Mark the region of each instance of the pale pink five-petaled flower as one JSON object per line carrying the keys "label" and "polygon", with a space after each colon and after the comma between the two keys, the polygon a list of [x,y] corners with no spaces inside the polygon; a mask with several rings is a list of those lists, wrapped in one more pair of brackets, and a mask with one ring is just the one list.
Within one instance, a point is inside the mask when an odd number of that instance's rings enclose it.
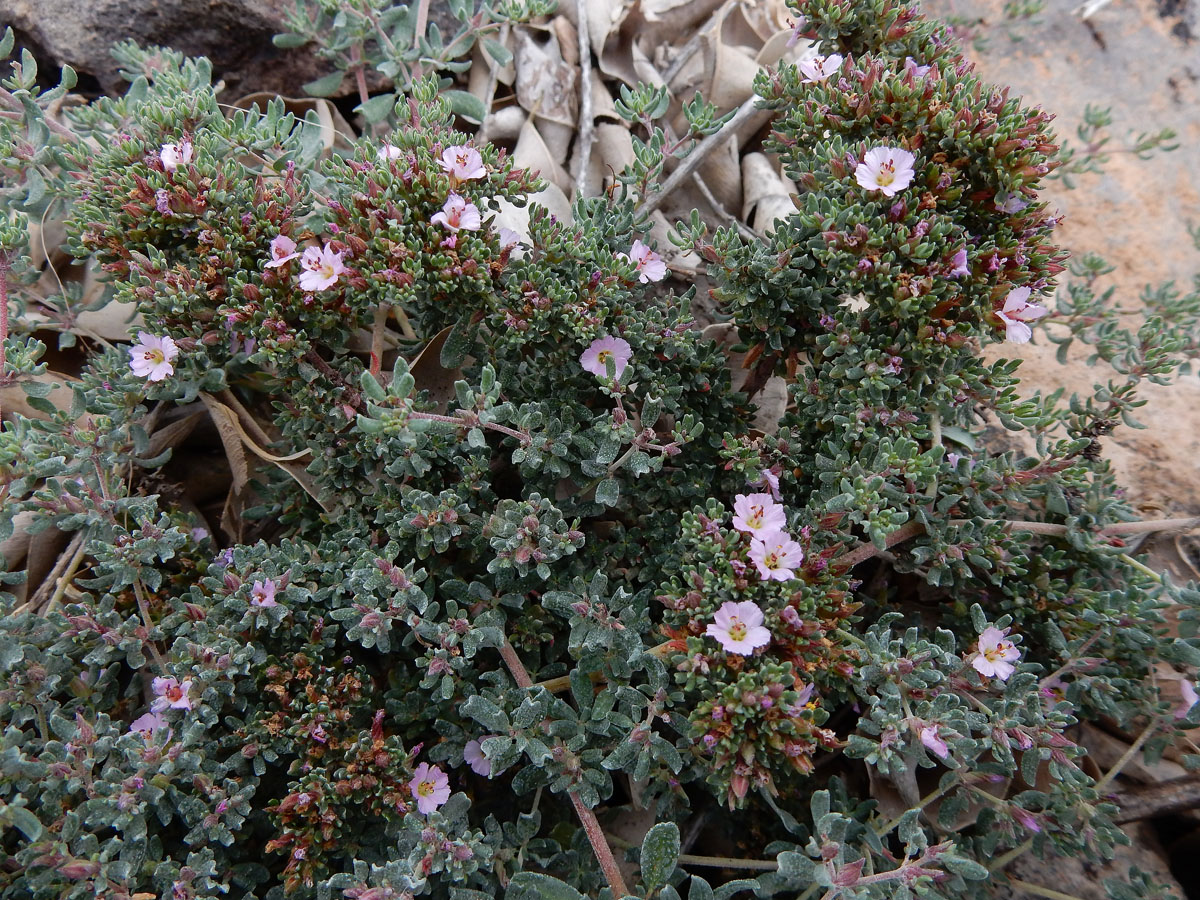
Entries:
{"label": "pale pink five-petaled flower", "polygon": [[947,276],[951,278],[957,278],[970,275],[971,271],[968,262],[968,256],[966,248],[960,248],[954,255],[951,260],[953,267]]}
{"label": "pale pink five-petaled flower", "polygon": [[148,712],[137,718],[130,725],[128,730],[132,733],[138,733],[147,738],[152,737],[155,732],[161,730],[170,731],[169,724],[166,718],[160,712]]}
{"label": "pale pink five-petaled flower", "polygon": [[426,815],[440,807],[449,799],[451,793],[448,777],[437,767],[422,762],[414,771],[414,777],[408,784],[412,796],[417,802],[418,811]]}
{"label": "pale pink five-petaled flower", "polygon": [[1174,717],[1177,719],[1185,718],[1196,703],[1200,701],[1200,696],[1191,680],[1185,678],[1181,678],[1179,683],[1181,695],[1181,700],[1174,713]]}
{"label": "pale pink five-petaled flower", "polygon": [[1019,195],[1001,192],[996,195],[994,199],[994,204],[997,211],[1012,215],[1019,212],[1029,205],[1028,201],[1023,200]]}
{"label": "pale pink five-petaled flower", "polygon": [[823,82],[840,68],[843,62],[843,56],[835,53],[828,56],[817,56],[807,60],[800,61],[797,66],[804,76],[802,83],[809,84]]}
{"label": "pale pink five-petaled flower", "polygon": [[403,154],[402,149],[390,143],[386,143],[378,150],[378,156],[381,161],[387,161],[399,159]]}
{"label": "pale pink five-petaled flower", "polygon": [[767,493],[757,493],[749,495],[739,494],[735,496],[734,505],[733,528],[759,539],[776,532],[782,531],[786,526],[786,516],[784,507],[776,503],[773,497]]}
{"label": "pale pink five-petaled flower", "polygon": [[905,73],[911,73],[914,79],[923,78],[926,76],[932,67],[931,65],[920,65],[910,56],[905,58]]}
{"label": "pale pink five-petaled flower", "polygon": [[299,285],[302,290],[312,292],[324,290],[334,285],[347,270],[342,261],[342,253],[333,251],[328,243],[320,248],[314,246],[306,249],[301,258],[302,271],[299,278]]}
{"label": "pale pink five-petaled flower", "polygon": [[296,244],[290,237],[281,234],[276,236],[270,243],[271,261],[265,264],[265,268],[277,268],[300,255],[296,250]]}
{"label": "pale pink five-petaled flower", "polygon": [[760,608],[752,602],[748,601],[737,602],[725,601],[714,615],[714,622],[708,625],[705,634],[717,640],[726,652],[749,656],[755,649],[768,645],[771,640],[771,632],[763,625],[764,616]]}
{"label": "pale pink five-petaled flower", "polygon": [[940,758],[945,759],[949,753],[948,745],[939,736],[939,726],[935,723],[930,723],[922,726],[919,730],[919,736],[921,741],[924,746]]}
{"label": "pale pink five-petaled flower", "polygon": [[178,356],[179,350],[175,342],[168,336],[158,336],[143,331],[139,333],[139,342],[128,349],[131,359],[129,364],[134,375],[147,378],[151,382],[161,381],[174,373],[172,361]]}
{"label": "pale pink five-petaled flower", "polygon": [[1040,304],[1028,302],[1032,291],[1027,285],[1013,289],[1007,296],[1002,310],[996,312],[998,316],[1004,323],[1006,330],[1006,340],[1015,343],[1026,343],[1032,338],[1032,330],[1027,322],[1034,321],[1048,314],[1049,310]]}
{"label": "pale pink five-petaled flower", "polygon": [[486,735],[479,739],[474,739],[466,743],[463,753],[464,760],[476,774],[490,778],[492,770],[491,762],[485,755],[482,749],[481,742],[495,735]]}
{"label": "pale pink five-petaled flower", "polygon": [[446,148],[437,164],[459,182],[486,177],[487,170],[478,151],[470,146],[459,145]]}
{"label": "pale pink five-petaled flower", "polygon": [[189,710],[193,708],[191,699],[189,695],[193,682],[190,678],[181,683],[173,677],[155,677],[152,681],[152,690],[156,696],[150,707],[155,713],[170,708],[185,709]]}
{"label": "pale pink five-petaled flower", "polygon": [[1015,671],[1014,661],[1020,660],[1020,652],[1014,644],[1006,638],[1006,632],[990,625],[979,637],[977,652],[970,661],[972,666],[983,676],[1006,681]]}
{"label": "pale pink five-petaled flower", "polygon": [[595,339],[580,357],[580,363],[584,370],[599,377],[607,377],[607,361],[612,359],[616,380],[621,378],[632,355],[632,349],[629,343],[623,339],[609,336]]}
{"label": "pale pink five-petaled flower", "polygon": [[879,190],[886,196],[890,197],[909,186],[914,178],[915,155],[907,150],[880,145],[867,151],[862,162],[856,167],[855,176],[858,184],[868,190]]}
{"label": "pale pink five-petaled flower", "polygon": [[442,210],[432,216],[430,221],[434,224],[439,224],[453,232],[463,230],[472,231],[479,230],[481,226],[481,215],[477,207],[455,192],[450,192]]}
{"label": "pale pink five-petaled flower", "polygon": [[275,596],[277,588],[276,582],[271,579],[264,581],[257,580],[252,583],[250,594],[250,606],[258,608],[269,608],[278,606]]}
{"label": "pale pink five-petaled flower", "polygon": [[751,485],[755,487],[765,488],[774,500],[781,500],[779,476],[771,468],[761,470],[759,479]]}
{"label": "pale pink five-petaled flower", "polygon": [[794,23],[792,23],[793,30],[787,42],[786,46],[790,48],[795,45],[803,34],[809,30],[810,26],[805,16],[799,15]]}
{"label": "pale pink five-petaled flower", "polygon": [[177,143],[168,143],[161,146],[159,157],[165,170],[169,172],[175,171],[179,166],[188,164],[193,156],[193,146],[186,138]]}
{"label": "pale pink five-petaled flower", "polygon": [[749,556],[763,580],[787,581],[795,577],[795,568],[801,564],[804,558],[803,549],[784,532],[779,531],[763,535],[760,539],[752,540]]}
{"label": "pale pink five-petaled flower", "polygon": [[618,256],[632,263],[637,271],[640,283],[659,282],[667,276],[667,267],[661,256],[652,250],[640,240],[634,240],[628,255],[619,253]]}

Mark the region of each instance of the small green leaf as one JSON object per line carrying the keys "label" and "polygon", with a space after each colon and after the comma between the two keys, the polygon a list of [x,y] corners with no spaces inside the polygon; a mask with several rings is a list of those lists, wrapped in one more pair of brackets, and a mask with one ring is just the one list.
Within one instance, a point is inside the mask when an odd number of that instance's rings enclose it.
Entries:
{"label": "small green leaf", "polygon": [[387,93],[370,98],[356,107],[355,111],[360,112],[368,124],[374,124],[382,121],[394,111],[396,99],[394,93]]}
{"label": "small green leaf", "polygon": [[487,110],[481,100],[468,92],[457,90],[442,91],[442,96],[449,100],[454,113],[476,124],[481,123],[487,114]]}
{"label": "small green leaf", "polygon": [[947,856],[942,859],[942,864],[946,870],[969,880],[984,880],[990,876],[987,868],[972,860],[956,856]]}
{"label": "small green leaf", "polygon": [[674,822],[658,823],[648,831],[642,843],[640,862],[643,883],[648,891],[654,891],[666,884],[677,863],[680,852],[680,834],[678,826]]}
{"label": "small green leaf", "polygon": [[584,895],[569,885],[551,876],[539,873],[523,871],[518,873],[511,879],[505,894],[506,900],[584,900]]}
{"label": "small green leaf", "polygon": [[309,38],[303,35],[292,33],[275,34],[272,39],[274,46],[282,49],[293,49],[303,46],[309,42]]}
{"label": "small green leaf", "polygon": [[463,714],[476,720],[490,731],[505,734],[509,732],[511,727],[508,717],[501,708],[480,695],[476,694],[470,697],[461,708]]}
{"label": "small green leaf", "polygon": [[976,442],[974,437],[970,432],[965,429],[955,426],[943,425],[942,432],[943,437],[953,441],[972,450],[976,450]]}
{"label": "small green leaf", "polygon": [[336,93],[341,86],[345,73],[340,70],[303,85],[302,89],[306,94],[317,97],[327,97]]}
{"label": "small green leaf", "polygon": [[509,65],[513,58],[512,52],[506,47],[494,39],[484,38],[482,42],[485,52],[502,67]]}
{"label": "small green leaf", "polygon": [[608,478],[601,481],[597,486],[595,494],[596,501],[606,506],[610,507],[615,506],[618,501],[620,493],[619,483],[616,479]]}
{"label": "small green leaf", "polygon": [[[439,361],[442,367],[449,370],[458,369],[464,362],[471,349],[472,343],[467,333],[466,323],[461,320],[455,323],[447,335],[440,352]],[[487,387],[483,391],[487,393]]]}
{"label": "small green leaf", "polygon": [[36,816],[25,807],[9,806],[0,813],[0,818],[7,818],[15,828],[21,831],[29,841],[39,840],[43,832],[43,826]]}

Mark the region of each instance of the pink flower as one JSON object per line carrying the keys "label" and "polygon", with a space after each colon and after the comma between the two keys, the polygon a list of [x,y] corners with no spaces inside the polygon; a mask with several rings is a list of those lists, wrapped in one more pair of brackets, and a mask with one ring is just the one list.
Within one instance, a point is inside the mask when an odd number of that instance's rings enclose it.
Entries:
{"label": "pink flower", "polygon": [[451,793],[447,776],[436,766],[431,766],[426,763],[421,763],[414,772],[414,777],[408,784],[412,796],[417,802],[418,811],[427,815],[443,805],[449,798]]}
{"label": "pink flower", "polygon": [[781,496],[779,485],[779,476],[770,468],[761,470],[757,481],[753,482],[751,486],[762,488],[775,500],[780,500]]}
{"label": "pink flower", "polygon": [[1029,205],[1028,201],[1023,200],[1017,195],[1012,195],[1002,192],[996,195],[994,199],[995,208],[999,211],[1011,215],[1015,214],[1019,212]]}
{"label": "pink flower", "polygon": [[939,725],[931,723],[925,725],[919,729],[919,738],[924,746],[941,759],[945,759],[949,754],[949,750],[948,746],[939,736]]}
{"label": "pink flower", "polygon": [[312,292],[324,290],[334,285],[347,270],[342,261],[342,254],[331,249],[330,245],[326,244],[322,248],[310,247],[305,250],[301,258],[302,271],[299,277],[299,285],[302,290]]}
{"label": "pink flower", "polygon": [[296,243],[284,234],[275,237],[270,243],[271,261],[265,264],[265,268],[276,268],[301,255],[296,252]]}
{"label": "pink flower", "polygon": [[378,156],[380,160],[385,162],[398,159],[403,155],[402,149],[390,143],[386,143],[378,150]]}
{"label": "pink flower", "polygon": [[580,363],[584,370],[600,377],[608,377],[607,362],[612,359],[616,379],[620,380],[632,355],[632,349],[629,343],[623,339],[609,336],[595,339],[580,357]]}
{"label": "pink flower", "polygon": [[752,541],[749,555],[763,580],[787,581],[795,577],[794,567],[800,564],[804,557],[803,551],[799,544],[789,538],[787,534],[777,531]]}
{"label": "pink flower", "polygon": [[795,45],[803,34],[809,30],[810,26],[805,16],[799,14],[795,23],[793,23],[793,30],[786,45],[789,48]]}
{"label": "pink flower", "polygon": [[161,730],[171,731],[167,720],[160,712],[150,712],[144,714],[133,721],[129,727],[130,733],[140,733],[145,740],[153,737],[154,733]]}
{"label": "pink flower", "polygon": [[771,640],[771,632],[763,625],[764,615],[757,605],[749,601],[738,602],[726,601],[715,613],[713,623],[708,625],[705,634],[716,639],[726,652],[749,656],[755,649],[768,645]]}
{"label": "pink flower", "polygon": [[435,214],[431,219],[432,224],[440,224],[451,231],[456,232],[463,230],[473,231],[481,229],[481,216],[477,207],[455,192],[451,192],[448,197],[441,211]]}
{"label": "pink flower", "polygon": [[1033,832],[1041,832],[1042,829],[1037,817],[1030,812],[1020,807],[1014,805],[1010,805],[1009,809],[1014,820],[1018,822],[1026,829]]}
{"label": "pink flower", "polygon": [[1182,698],[1174,713],[1175,719],[1182,719],[1186,717],[1194,705],[1200,701],[1200,694],[1198,694],[1194,685],[1190,680],[1181,678],[1179,682],[1181,697]]}
{"label": "pink flower", "polygon": [[867,150],[862,163],[856,167],[855,176],[858,184],[868,190],[879,190],[889,198],[910,185],[914,176],[915,155],[904,149],[881,146]]}
{"label": "pink flower", "polygon": [[959,249],[952,258],[951,262],[953,267],[948,274],[948,278],[957,278],[971,275],[970,268],[968,264],[968,257],[966,247]]}
{"label": "pink flower", "polygon": [[464,748],[464,760],[476,774],[490,778],[492,771],[491,761],[484,755],[480,742],[494,736],[487,735],[481,738],[468,741]]}
{"label": "pink flower", "polygon": [[189,694],[193,683],[191,679],[185,680],[182,684],[172,677],[155,677],[152,682],[152,689],[156,696],[151,705],[152,712],[160,712],[168,708],[186,709],[190,711],[193,707]]}
{"label": "pink flower", "polygon": [[733,527],[758,539],[783,530],[786,526],[786,515],[784,507],[776,503],[770,494],[758,493],[749,495],[739,494],[735,496],[734,506]]}
{"label": "pink flower", "polygon": [[634,240],[628,255],[619,252],[619,257],[633,264],[638,273],[639,281],[645,283],[661,281],[667,276],[667,267],[661,256],[652,250],[640,240]]}
{"label": "pink flower", "polygon": [[1014,673],[1015,667],[1012,662],[1020,659],[1020,652],[1012,642],[1006,639],[1006,632],[990,625],[979,637],[977,652],[970,661],[972,666],[984,677],[995,678],[1005,681]]}
{"label": "pink flower", "polygon": [[1043,707],[1048,710],[1052,709],[1059,703],[1065,701],[1067,685],[1061,678],[1056,676],[1043,682],[1039,688],[1039,693],[1043,699]]}
{"label": "pink flower", "polygon": [[165,170],[172,173],[181,165],[187,165],[193,158],[193,147],[190,141],[184,139],[177,143],[168,143],[161,146],[159,157]]}
{"label": "pink flower", "polygon": [[843,56],[835,53],[828,56],[817,56],[807,60],[800,61],[797,66],[804,76],[802,83],[809,84],[823,82],[840,68],[843,62]]}
{"label": "pink flower", "polygon": [[929,65],[918,65],[913,58],[910,56],[905,58],[905,72],[910,73],[913,79],[924,78],[933,66]]}
{"label": "pink flower", "polygon": [[487,170],[478,151],[473,148],[463,145],[457,145],[445,149],[438,164],[457,181],[461,182],[486,177]]}
{"label": "pink flower", "polygon": [[519,233],[506,227],[501,227],[496,235],[503,249],[509,249],[520,244],[522,239]]}
{"label": "pink flower", "polygon": [[1007,296],[1003,308],[996,314],[1005,324],[1007,340],[1014,343],[1026,343],[1032,338],[1032,330],[1027,322],[1036,320],[1048,314],[1049,310],[1039,304],[1027,302],[1032,292],[1028,286],[1014,288]]}
{"label": "pink flower", "polygon": [[258,608],[269,608],[278,606],[275,596],[277,588],[276,581],[268,579],[264,582],[256,580],[251,584],[250,599],[250,606]]}
{"label": "pink flower", "polygon": [[130,366],[134,375],[147,378],[151,382],[161,381],[174,373],[172,361],[179,355],[178,347],[170,337],[153,335],[142,330],[139,334],[139,343],[127,349],[131,356]]}

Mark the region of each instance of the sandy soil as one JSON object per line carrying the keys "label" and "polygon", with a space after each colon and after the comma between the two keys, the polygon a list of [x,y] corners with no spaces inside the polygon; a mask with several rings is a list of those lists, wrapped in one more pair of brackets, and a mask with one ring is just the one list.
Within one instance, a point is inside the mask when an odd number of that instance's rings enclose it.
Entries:
{"label": "sandy soil", "polygon": [[[1200,29],[1194,0],[1114,0],[1084,20],[1075,0],[1053,0],[1031,21],[1006,25],[1001,0],[936,0],[926,5],[931,14],[965,18],[971,33],[986,38],[986,46],[971,53],[985,79],[1012,87],[1012,93],[1056,113],[1058,133],[1079,147],[1075,132],[1088,105],[1112,108],[1111,145],[1128,147],[1130,134],[1173,128],[1180,148],[1145,161],[1125,152],[1111,157],[1101,173],[1076,177],[1074,191],[1054,180],[1045,195],[1065,214],[1059,241],[1073,253],[1096,252],[1118,268],[1110,277],[1122,306],[1137,308],[1144,286],[1171,280],[1186,291],[1200,271],[1200,254],[1188,233],[1188,225],[1200,228]],[[1139,417],[1147,429],[1119,428],[1103,445],[1135,503],[1149,513],[1187,514],[1200,511],[1200,378],[1193,374],[1168,387],[1146,387],[1147,404]],[[1056,346],[1043,338],[1019,351],[1027,361],[1021,374],[1028,388],[1086,390],[1109,373],[1079,365],[1087,354],[1073,352],[1071,367],[1055,363]],[[1011,357],[1014,347],[1006,344],[1003,353]]]}

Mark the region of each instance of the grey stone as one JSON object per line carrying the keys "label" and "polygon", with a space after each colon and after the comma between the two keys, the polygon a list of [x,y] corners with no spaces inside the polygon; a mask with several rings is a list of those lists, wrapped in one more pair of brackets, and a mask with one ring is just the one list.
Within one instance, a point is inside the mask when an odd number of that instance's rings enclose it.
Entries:
{"label": "grey stone", "polygon": [[304,50],[280,51],[271,42],[273,35],[285,30],[284,10],[291,6],[290,0],[0,0],[0,23],[12,25],[20,43],[31,50],[43,65],[69,64],[85,77],[94,78],[98,89],[121,92],[123,83],[109,49],[117,42],[130,38],[140,43],[167,46],[193,56],[206,56],[214,63],[214,79],[225,79],[229,97],[257,89],[295,95],[300,85],[330,71],[329,66]]}

